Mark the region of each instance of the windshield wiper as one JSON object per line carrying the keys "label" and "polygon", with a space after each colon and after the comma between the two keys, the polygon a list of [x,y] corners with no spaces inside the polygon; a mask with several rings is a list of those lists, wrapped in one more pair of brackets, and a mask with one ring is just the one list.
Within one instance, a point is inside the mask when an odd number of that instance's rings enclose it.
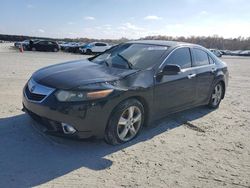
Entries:
{"label": "windshield wiper", "polygon": [[127,64],[130,69],[134,68],[133,67],[133,64],[127,60],[124,56],[118,53],[117,56],[118,56],[124,60]]}

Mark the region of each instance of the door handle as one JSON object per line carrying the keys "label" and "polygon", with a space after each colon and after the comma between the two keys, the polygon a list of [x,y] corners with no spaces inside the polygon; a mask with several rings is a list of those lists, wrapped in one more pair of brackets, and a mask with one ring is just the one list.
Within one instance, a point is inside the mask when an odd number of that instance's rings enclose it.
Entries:
{"label": "door handle", "polygon": [[186,77],[188,77],[188,79],[192,79],[192,78],[196,77],[196,74],[190,74]]}

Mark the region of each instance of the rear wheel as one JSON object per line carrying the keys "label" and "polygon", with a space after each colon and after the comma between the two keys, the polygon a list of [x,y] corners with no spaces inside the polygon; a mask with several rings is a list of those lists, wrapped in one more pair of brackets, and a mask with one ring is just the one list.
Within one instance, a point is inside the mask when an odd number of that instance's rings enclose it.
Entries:
{"label": "rear wheel", "polygon": [[31,50],[33,51],[36,51],[36,48],[34,47],[33,46]]}
{"label": "rear wheel", "polygon": [[129,99],[119,104],[115,110],[115,112],[110,118],[105,134],[105,140],[110,144],[114,145],[127,142],[131,140],[137,136],[142,127],[144,119],[144,110],[143,106],[138,100],[134,99]]}
{"label": "rear wheel", "polygon": [[54,52],[58,52],[58,49],[56,48],[53,49]]}
{"label": "rear wheel", "polygon": [[210,101],[208,105],[211,108],[218,108],[222,99],[223,93],[224,93],[224,89],[222,83],[220,82],[221,83],[217,83],[214,88],[210,98]]}

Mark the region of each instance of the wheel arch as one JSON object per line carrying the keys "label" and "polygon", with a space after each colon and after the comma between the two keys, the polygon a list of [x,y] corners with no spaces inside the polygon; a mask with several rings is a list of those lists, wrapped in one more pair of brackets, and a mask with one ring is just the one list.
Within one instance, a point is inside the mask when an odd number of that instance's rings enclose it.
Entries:
{"label": "wheel arch", "polygon": [[221,76],[217,78],[212,85],[211,92],[210,90],[210,95],[208,96],[211,96],[212,91],[213,93],[213,88],[219,83],[221,83],[223,88],[223,92],[222,99],[224,99],[225,94],[226,90],[226,86],[224,78]]}
{"label": "wheel arch", "polygon": [[144,109],[144,121],[143,126],[147,126],[150,121],[150,114],[149,105],[145,98],[141,96],[136,95],[134,96],[130,96],[120,101],[113,109],[110,114],[106,125],[105,130],[106,131],[109,122],[111,117],[115,112],[119,105],[124,102],[131,99],[135,99],[139,101],[142,105]]}

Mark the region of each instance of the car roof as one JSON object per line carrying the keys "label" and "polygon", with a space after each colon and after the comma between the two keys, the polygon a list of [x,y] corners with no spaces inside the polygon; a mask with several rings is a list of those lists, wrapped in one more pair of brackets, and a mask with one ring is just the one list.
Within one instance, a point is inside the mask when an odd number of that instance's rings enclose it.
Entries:
{"label": "car roof", "polygon": [[138,40],[134,41],[130,41],[126,43],[130,43],[145,44],[157,45],[161,45],[170,47],[179,46],[192,46],[201,47],[201,46],[194,44],[183,42],[173,41],[157,40]]}

